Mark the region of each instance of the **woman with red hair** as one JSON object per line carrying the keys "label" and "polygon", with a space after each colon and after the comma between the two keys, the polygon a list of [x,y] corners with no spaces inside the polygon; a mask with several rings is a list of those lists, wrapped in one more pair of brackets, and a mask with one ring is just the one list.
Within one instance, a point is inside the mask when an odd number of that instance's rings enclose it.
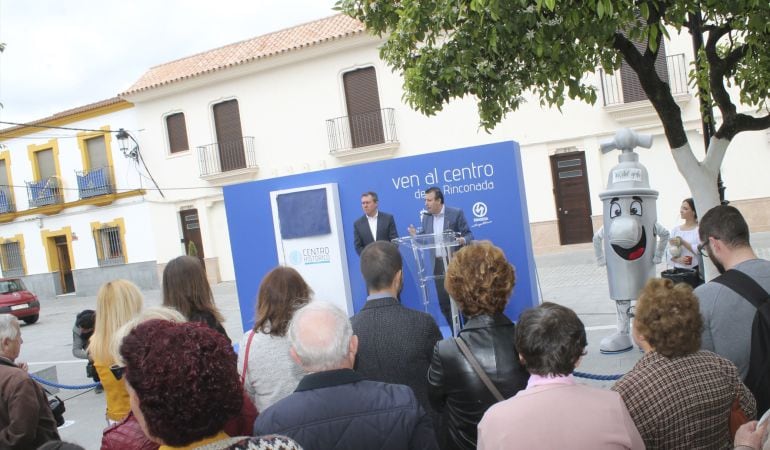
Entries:
{"label": "woman with red hair", "polygon": [[226,422],[241,411],[243,400],[242,389],[236,367],[236,356],[226,337],[201,323],[176,323],[160,320],[152,320],[136,326],[123,340],[120,351],[126,367],[113,367],[113,374],[125,377],[132,410],[146,435],[164,448],[194,448],[227,439],[228,435],[223,430]]}

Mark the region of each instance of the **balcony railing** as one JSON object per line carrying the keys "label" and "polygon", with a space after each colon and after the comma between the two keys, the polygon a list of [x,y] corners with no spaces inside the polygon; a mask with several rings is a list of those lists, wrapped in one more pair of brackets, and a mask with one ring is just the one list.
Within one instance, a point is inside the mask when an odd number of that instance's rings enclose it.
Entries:
{"label": "balcony railing", "polygon": [[[685,54],[680,54],[670,55],[666,57],[666,65],[668,77],[668,81],[672,95],[683,94],[688,93],[688,77],[685,60]],[[602,87],[602,94],[604,106],[616,105],[624,103],[623,94],[623,81],[619,73],[609,74],[600,69],[599,71]]]}
{"label": "balcony railing", "polygon": [[398,142],[397,139],[393,108],[384,108],[375,111],[349,116],[345,116],[327,120],[327,131],[329,142],[330,153],[342,152],[346,150],[381,144]]}
{"label": "balcony railing", "polygon": [[200,176],[207,176],[247,168],[256,168],[257,164],[254,141],[254,137],[244,137],[240,140],[227,142],[219,142],[197,147],[198,153],[200,172]]}
{"label": "balcony railing", "polygon": [[113,193],[113,187],[111,181],[111,168],[106,166],[88,171],[76,171],[76,176],[79,194],[80,198],[83,199]]}
{"label": "balcony railing", "polygon": [[0,187],[0,214],[10,213],[15,211],[15,207],[13,195],[9,187],[5,186]]}
{"label": "balcony railing", "polygon": [[63,198],[59,180],[54,175],[43,180],[31,182],[26,182],[29,203],[30,207],[40,207],[55,204],[59,204],[63,202]]}

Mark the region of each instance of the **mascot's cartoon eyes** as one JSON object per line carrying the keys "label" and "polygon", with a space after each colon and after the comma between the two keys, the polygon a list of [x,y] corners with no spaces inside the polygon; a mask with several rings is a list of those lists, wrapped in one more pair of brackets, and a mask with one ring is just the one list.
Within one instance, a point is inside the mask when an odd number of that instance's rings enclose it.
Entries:
{"label": "mascot's cartoon eyes", "polygon": [[[610,216],[611,218],[615,218],[621,215],[621,209],[620,205],[616,202],[612,201],[610,205]],[[632,208],[632,212],[633,214],[633,210]]]}
{"label": "mascot's cartoon eyes", "polygon": [[635,215],[642,216],[643,214],[643,210],[641,201],[635,200],[631,203],[630,209],[631,215]]}

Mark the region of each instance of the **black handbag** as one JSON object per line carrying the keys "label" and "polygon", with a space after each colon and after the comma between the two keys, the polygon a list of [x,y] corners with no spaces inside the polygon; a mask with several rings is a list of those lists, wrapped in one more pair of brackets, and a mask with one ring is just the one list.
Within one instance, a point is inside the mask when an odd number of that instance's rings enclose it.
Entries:
{"label": "black handbag", "polygon": [[675,283],[688,283],[693,289],[704,283],[700,276],[699,270],[686,268],[672,268],[661,272],[661,278],[672,280]]}
{"label": "black handbag", "polygon": [[48,396],[48,403],[58,427],[64,424],[65,420],[63,415],[66,410],[64,403],[58,396],[54,395],[44,388],[45,391]]}

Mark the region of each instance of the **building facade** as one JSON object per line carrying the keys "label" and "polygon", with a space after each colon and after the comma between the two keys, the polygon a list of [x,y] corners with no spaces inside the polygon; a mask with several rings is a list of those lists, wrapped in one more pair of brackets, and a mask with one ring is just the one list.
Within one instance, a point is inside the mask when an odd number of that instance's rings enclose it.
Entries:
{"label": "building facade", "polygon": [[155,235],[146,224],[151,207],[145,200],[146,175],[140,168],[138,158],[124,157],[116,131],[121,128],[132,130],[136,127],[133,105],[117,97],[59,113],[26,125],[0,130],[0,268],[4,277],[21,276],[28,288],[44,299],[63,294],[94,295],[102,283],[117,278],[129,279],[143,288],[158,288],[158,279],[155,252]]}
{"label": "building facade", "polygon": [[[602,205],[597,194],[604,190],[610,169],[617,163],[617,153],[602,154],[598,144],[625,126],[655,136],[652,149],[639,149],[641,163],[649,169],[652,187],[660,192],[658,219],[667,228],[680,222],[678,211],[682,199],[690,196],[686,183],[676,168],[657,115],[629,70],[585,75],[598,87],[600,100],[595,106],[567,100],[561,111],[541,107],[535,97],[507,117],[489,134],[480,128],[474,98],[455,99],[434,117],[425,117],[402,103],[402,78],[377,57],[383,39],[367,34],[360,23],[340,14],[153,67],[120,97],[133,103],[140,131],[136,137],[160,186],[176,186],[163,197],[151,190],[147,194],[159,265],[192,247],[205,262],[212,281],[234,279],[221,186],[228,184],[318,170],[386,158],[401,157],[512,139],[521,145],[528,207],[535,250],[589,241],[601,221]],[[730,146],[721,173],[727,187],[727,198],[744,211],[754,231],[770,230],[770,187],[761,169],[770,165],[770,134],[766,131],[740,134]],[[659,65],[660,74],[667,77],[683,113],[690,140],[699,159],[703,154],[698,102],[686,78],[693,59],[690,40],[671,29],[671,39],[665,42]],[[445,192],[449,204],[453,192]],[[254,236],[269,241],[272,237]]]}

